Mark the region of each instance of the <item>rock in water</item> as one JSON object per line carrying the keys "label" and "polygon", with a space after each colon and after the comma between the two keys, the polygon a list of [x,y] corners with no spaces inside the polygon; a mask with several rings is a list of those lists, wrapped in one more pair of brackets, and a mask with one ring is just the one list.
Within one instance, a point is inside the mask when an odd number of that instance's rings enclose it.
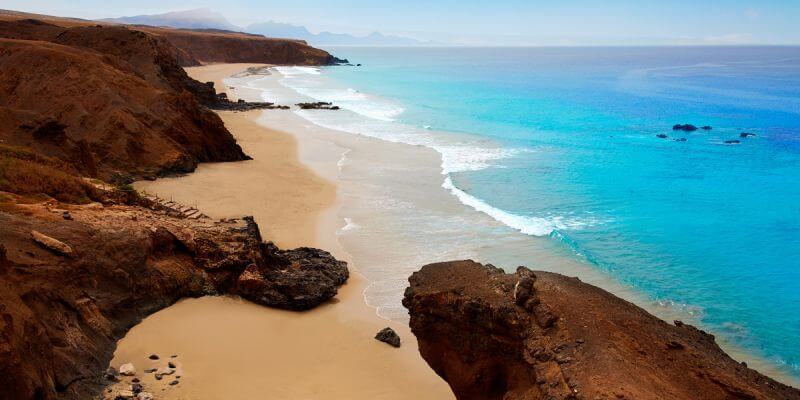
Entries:
{"label": "rock in water", "polygon": [[121,365],[119,369],[119,373],[124,376],[132,376],[136,373],[134,365],[131,363],[127,363],[122,365]]}
{"label": "rock in water", "polygon": [[386,327],[377,333],[375,337],[376,340],[386,343],[394,347],[399,348],[401,344],[400,338],[394,330],[390,327]]}
{"label": "rock in water", "polygon": [[695,126],[691,124],[677,124],[673,126],[673,130],[679,130],[687,132],[697,131],[695,130],[699,129]]}
{"label": "rock in water", "polygon": [[775,381],[733,360],[718,347],[713,336],[687,324],[670,325],[636,306],[598,288],[558,274],[534,271],[521,267],[512,275],[498,268],[467,260],[427,265],[410,277],[403,304],[410,312],[410,327],[418,339],[420,353],[437,374],[446,379],[458,399],[480,400],[565,399],[643,399],[647,400],[800,399],[800,391]]}

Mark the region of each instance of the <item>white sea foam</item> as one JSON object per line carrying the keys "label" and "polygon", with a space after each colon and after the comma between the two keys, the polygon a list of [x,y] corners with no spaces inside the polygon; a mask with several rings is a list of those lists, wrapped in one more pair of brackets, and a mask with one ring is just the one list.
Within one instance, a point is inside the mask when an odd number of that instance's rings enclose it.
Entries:
{"label": "white sea foam", "polygon": [[[491,168],[504,168],[501,161],[531,150],[520,148],[505,148],[484,139],[449,135],[431,130],[429,126],[419,127],[402,124],[394,120],[405,109],[388,100],[363,93],[351,88],[337,88],[337,84],[325,80],[325,75],[318,76],[319,69],[300,67],[278,67],[277,71],[285,76],[278,81],[284,86],[317,101],[329,101],[352,113],[321,110],[296,110],[299,116],[317,125],[327,128],[380,139],[392,142],[429,147],[440,153],[442,160],[442,174],[446,175],[443,187],[448,190],[464,204],[526,235],[545,236],[557,229],[577,229],[592,224],[593,221],[556,216],[545,218],[520,216],[494,207],[484,201],[461,190],[454,185],[449,174],[458,172],[475,171]],[[343,158],[340,162],[340,168],[347,161]]]}
{"label": "white sea foam", "polygon": [[344,217],[345,224],[346,225],[339,229],[339,232],[345,232],[354,230],[359,228],[360,226],[352,221],[352,219],[348,218]]}
{"label": "white sea foam", "polygon": [[320,69],[315,67],[295,66],[280,66],[275,68],[278,72],[285,76],[302,75],[320,75]]}
{"label": "white sea foam", "polygon": [[464,204],[478,211],[488,215],[499,222],[519,231],[524,234],[536,236],[545,236],[549,234],[558,227],[546,219],[533,217],[527,217],[516,215],[494,207],[456,187],[448,175],[443,182],[442,187],[450,191]]}

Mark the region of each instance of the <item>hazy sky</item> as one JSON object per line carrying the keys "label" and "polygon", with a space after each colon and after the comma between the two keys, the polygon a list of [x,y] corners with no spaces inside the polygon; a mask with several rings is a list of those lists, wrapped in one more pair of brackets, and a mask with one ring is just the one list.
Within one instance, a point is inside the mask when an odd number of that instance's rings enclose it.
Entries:
{"label": "hazy sky", "polygon": [[800,0],[674,0],[670,1],[632,0],[546,0],[486,0],[482,1],[462,0],[284,0],[278,1],[212,0],[1,0],[0,8],[86,18],[97,18],[159,13],[198,8],[209,8],[222,13],[233,23],[241,25],[266,20],[305,25],[313,31],[325,30],[361,34],[377,31],[388,34],[401,34],[418,38],[476,44],[711,44],[800,44]]}

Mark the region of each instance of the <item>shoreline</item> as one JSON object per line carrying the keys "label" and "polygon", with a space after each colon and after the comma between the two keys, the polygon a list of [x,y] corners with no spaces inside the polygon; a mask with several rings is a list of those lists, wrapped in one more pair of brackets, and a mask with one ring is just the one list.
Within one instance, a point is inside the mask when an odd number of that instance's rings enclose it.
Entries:
{"label": "shoreline", "polygon": [[[359,233],[368,239],[360,242],[352,234],[339,237],[343,245],[359,258],[357,264],[373,266],[381,263],[382,259],[396,257],[406,260],[398,265],[382,265],[375,271],[362,271],[371,282],[365,293],[365,300],[380,316],[395,321],[407,321],[395,317],[397,312],[407,315],[405,309],[387,310],[379,299],[390,291],[403,292],[392,286],[392,274],[399,275],[394,281],[405,287],[407,276],[405,272],[397,274],[393,267],[421,266],[431,262],[468,258],[512,269],[517,265],[526,265],[571,276],[578,276],[581,280],[604,289],[623,299],[633,303],[665,321],[681,320],[690,324],[703,326],[699,321],[681,309],[648,298],[634,288],[620,282],[606,273],[575,260],[571,254],[562,254],[547,238],[522,234],[456,198],[450,189],[441,185],[443,162],[441,153],[428,146],[412,145],[320,126],[295,113],[265,113],[260,122],[271,129],[283,129],[296,137],[301,149],[301,158],[306,164],[313,163],[314,146],[309,146],[308,156],[303,157],[302,148],[306,143],[323,141],[348,149],[347,159],[342,166],[342,191],[346,192],[342,200],[347,203],[340,219],[350,217],[357,222],[376,220],[372,227],[359,225],[357,229],[370,231]],[[494,229],[498,226],[511,234],[499,237],[506,242],[486,248],[486,237],[450,237],[438,254],[432,250],[429,242],[420,242],[403,236],[414,235],[414,227],[407,224],[400,228],[413,232],[391,232],[395,220],[414,220],[418,212],[429,212],[433,208],[433,214],[426,217],[434,220],[441,217],[459,219]],[[361,198],[374,196],[374,190],[361,188],[358,181],[364,181],[372,185],[398,186],[403,201],[411,201],[416,207],[413,214],[379,215],[376,210],[353,205]],[[718,335],[717,342],[731,356],[772,377],[788,384],[797,385],[800,381],[783,367]],[[405,249],[425,248],[437,255],[433,258],[409,259],[404,252],[377,256],[371,247],[377,242]],[[312,101],[288,88],[271,76],[259,80],[270,95],[300,101]],[[259,95],[248,82],[244,86],[236,86],[237,91],[247,97]],[[452,249],[453,239],[474,241],[465,249]],[[399,170],[374,180],[376,176],[364,170]],[[404,191],[422,192],[422,199],[407,195]],[[414,165],[409,165],[404,158],[414,159]],[[389,208],[379,214],[393,213]],[[382,246],[384,252],[392,250]],[[482,248],[478,253],[472,248]]]}
{"label": "shoreline", "polygon": [[[336,231],[344,225],[337,219],[338,201],[334,182],[339,155],[325,152],[310,167],[297,156],[305,151],[291,134],[258,126],[256,120],[262,111],[219,113],[246,153],[255,159],[238,163],[201,164],[196,172],[182,177],[136,182],[137,189],[194,205],[213,219],[252,214],[262,227],[264,239],[274,241],[283,248],[306,246],[322,248],[350,264],[351,277],[331,302],[306,312],[291,312],[267,308],[229,297],[211,297],[184,300],[150,316],[135,327],[120,341],[111,364],[116,367],[129,361],[143,369],[153,363],[146,358],[150,353],[178,354],[181,384],[167,388],[160,396],[167,399],[188,398],[312,398],[324,393],[325,398],[438,399],[454,398],[448,386],[429,368],[417,351],[416,340],[406,325],[381,318],[362,299],[368,283],[337,241]],[[402,348],[395,349],[372,338],[378,331],[388,325],[402,337]],[[221,75],[243,66],[215,66],[209,67]],[[155,385],[152,376],[145,376],[143,383]],[[211,81],[208,75],[198,76],[189,68],[195,78]],[[281,360],[265,364],[266,359]]]}
{"label": "shoreline", "polygon": [[[318,176],[331,182],[336,181],[342,167],[347,168],[349,157],[359,157],[359,150],[352,144],[359,142],[362,151],[366,146],[373,150],[379,147],[385,149],[384,155],[404,149],[414,152],[415,156],[423,155],[427,163],[429,157],[435,162],[436,176],[440,176],[441,156],[433,150],[404,144],[387,142],[377,138],[363,137],[349,133],[335,131],[315,125],[292,112],[249,112],[248,117],[267,131],[278,131],[293,139],[296,147],[295,152],[300,163]],[[339,213],[343,205],[341,196],[334,196],[336,202],[317,214],[316,246],[330,251],[338,257],[350,263],[352,275],[350,282],[340,291],[339,298],[355,297],[353,287],[358,286],[363,298],[362,305],[370,309],[370,314],[383,321],[390,318],[381,315],[381,304],[374,304],[367,294],[370,289],[380,293],[385,287],[358,272],[358,262],[353,263],[353,257],[345,251],[345,246],[339,242],[351,240],[337,234],[345,224]],[[672,319],[668,310],[661,309],[641,298],[629,288],[616,284],[609,278],[596,271],[588,271],[591,278],[584,280],[609,290],[609,282],[613,293],[642,306],[650,312],[668,321]],[[204,69],[212,69],[217,87],[226,92],[231,99],[242,97],[252,100],[252,96],[261,95],[256,91],[250,92],[248,88],[238,87],[233,91],[223,82],[224,78],[252,65],[233,64],[199,67],[191,73],[196,74]],[[785,382],[795,383],[794,379],[774,365],[723,342],[723,347],[736,358],[746,360],[753,367]],[[406,337],[413,338],[406,324],[394,321],[385,323],[395,328],[406,329],[405,334],[399,330],[405,346],[410,346]],[[580,275],[584,279],[587,272],[582,269],[568,266],[565,270],[559,271],[568,275]],[[337,149],[336,157],[319,157],[330,152],[331,146]],[[202,171],[206,164],[202,164],[196,173],[179,179],[188,179]],[[451,197],[451,192],[436,185],[436,189]],[[209,74],[194,77],[205,81]],[[270,228],[268,222],[262,224],[267,232]],[[422,368],[433,374],[423,362]],[[518,260],[505,260],[505,265]],[[276,236],[278,243],[286,239]],[[265,234],[268,241],[274,236]],[[459,202],[458,207],[469,208]],[[421,260],[417,267],[429,260]],[[160,178],[155,184],[166,180]],[[404,247],[408,244],[399,244],[398,247]],[[555,258],[551,263],[561,261]],[[297,245],[289,242],[290,247]],[[477,256],[468,258],[481,259]],[[248,113],[237,113],[241,116]],[[469,212],[477,212],[470,208]],[[352,240],[348,245],[353,246]]]}

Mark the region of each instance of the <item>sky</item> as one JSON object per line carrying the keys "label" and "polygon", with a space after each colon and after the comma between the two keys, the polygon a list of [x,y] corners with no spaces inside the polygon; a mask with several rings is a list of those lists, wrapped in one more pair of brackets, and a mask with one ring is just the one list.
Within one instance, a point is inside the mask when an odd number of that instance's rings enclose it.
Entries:
{"label": "sky", "polygon": [[307,26],[312,32],[327,31],[364,35],[374,31],[448,43],[483,45],[619,45],[800,44],[800,0],[679,0],[665,1],[643,0],[493,0],[398,0],[394,1],[366,0],[123,0],[0,0],[0,8],[56,15],[94,19],[206,8],[223,13],[234,24],[240,25],[269,20]]}

